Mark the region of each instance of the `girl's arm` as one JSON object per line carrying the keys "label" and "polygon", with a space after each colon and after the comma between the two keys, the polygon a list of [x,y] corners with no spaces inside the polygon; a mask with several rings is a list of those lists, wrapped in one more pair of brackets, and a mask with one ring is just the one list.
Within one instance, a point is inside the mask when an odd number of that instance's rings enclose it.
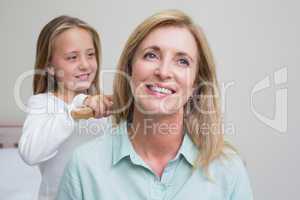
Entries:
{"label": "girl's arm", "polygon": [[47,160],[55,156],[61,144],[65,142],[72,133],[74,128],[74,121],[70,115],[70,111],[75,107],[82,105],[83,102],[87,95],[80,94],[75,97],[72,102],[69,106],[62,101],[55,97],[48,94],[38,94],[40,95],[35,95],[30,98],[28,104],[28,115],[26,119],[23,127],[22,134],[21,138],[19,142],[19,152],[22,158],[26,163],[30,165],[34,165]]}

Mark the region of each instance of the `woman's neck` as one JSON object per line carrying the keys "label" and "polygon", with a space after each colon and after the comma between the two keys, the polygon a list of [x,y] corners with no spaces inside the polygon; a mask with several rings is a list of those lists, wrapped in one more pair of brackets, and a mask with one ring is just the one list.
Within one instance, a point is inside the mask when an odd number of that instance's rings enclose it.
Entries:
{"label": "woman's neck", "polygon": [[172,115],[146,115],[134,109],[133,122],[130,128],[130,136],[132,140],[132,144],[137,152],[143,159],[150,160],[156,160],[162,162],[166,162],[175,157],[181,145],[183,138],[183,112],[181,111]]}

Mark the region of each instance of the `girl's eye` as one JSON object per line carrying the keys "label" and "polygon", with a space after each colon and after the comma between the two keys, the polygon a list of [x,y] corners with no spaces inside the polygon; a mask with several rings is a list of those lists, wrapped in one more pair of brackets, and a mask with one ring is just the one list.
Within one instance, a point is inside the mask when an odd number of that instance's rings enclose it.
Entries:
{"label": "girl's eye", "polygon": [[89,53],[88,52],[88,57],[91,58],[95,56],[95,53],[93,52]]}
{"label": "girl's eye", "polygon": [[96,54],[94,53],[88,53],[88,57],[89,59],[93,59],[94,58]]}
{"label": "girl's eye", "polygon": [[182,59],[178,59],[180,60],[178,61],[180,65],[182,65],[189,66],[190,64],[188,60],[187,59],[181,58]]}
{"label": "girl's eye", "polygon": [[149,52],[145,54],[144,57],[144,58],[152,60],[153,59],[157,58],[156,54]]}
{"label": "girl's eye", "polygon": [[68,60],[72,61],[77,59],[77,56],[75,55],[73,56],[68,56],[67,59]]}

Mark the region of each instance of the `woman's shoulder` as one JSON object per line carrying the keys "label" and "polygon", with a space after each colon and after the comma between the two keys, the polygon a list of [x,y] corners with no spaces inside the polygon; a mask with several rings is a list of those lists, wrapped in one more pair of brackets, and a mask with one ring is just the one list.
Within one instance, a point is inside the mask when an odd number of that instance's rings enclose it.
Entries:
{"label": "woman's shoulder", "polygon": [[226,148],[225,150],[224,148],[223,154],[217,159],[212,162],[211,167],[214,170],[223,172],[227,174],[229,173],[232,175],[237,174],[241,169],[245,168],[245,162],[242,158],[240,154],[236,151],[232,149],[228,148]]}
{"label": "woman's shoulder", "polygon": [[[77,154],[81,155],[83,159],[87,157],[85,156],[89,156],[100,155],[104,153],[103,151],[104,149],[106,153],[108,151],[108,147],[111,145],[112,141],[112,137],[109,130],[101,130],[101,134],[98,130],[97,136],[96,138],[90,141],[83,144],[76,149]],[[103,123],[105,122],[100,122]]]}
{"label": "woman's shoulder", "polygon": [[214,162],[212,173],[213,174],[213,178],[222,188],[226,190],[228,195],[229,195],[234,199],[253,199],[253,196],[249,177],[248,175],[246,163],[240,153],[233,149],[229,148],[224,151],[224,155],[222,156]]}
{"label": "woman's shoulder", "polygon": [[97,130],[97,133],[92,133],[97,135],[97,137],[88,142],[84,143],[75,149],[74,154],[76,154],[77,160],[81,163],[89,163],[94,165],[96,163],[106,163],[110,161],[112,156],[112,145],[113,137],[111,127],[109,126],[110,122],[106,119],[102,119],[98,124],[102,126],[102,128]]}
{"label": "woman's shoulder", "polygon": [[86,166],[96,166],[109,169],[112,165],[114,151],[118,151],[118,147],[121,136],[123,138],[122,134],[125,130],[124,129],[124,124],[115,125],[112,121],[111,117],[102,119],[104,120],[98,124],[102,126],[96,132],[97,137],[94,139],[77,147],[74,154],[78,163],[83,164]]}
{"label": "woman's shoulder", "polygon": [[248,175],[245,162],[241,156],[238,152],[232,149],[225,149],[223,155],[221,156],[217,159],[212,162],[209,168],[209,174],[212,178],[212,180],[214,180],[219,184],[225,186],[230,186],[231,189],[227,188],[227,189],[231,190],[237,184],[242,184],[247,183],[247,185],[249,181],[248,179]]}

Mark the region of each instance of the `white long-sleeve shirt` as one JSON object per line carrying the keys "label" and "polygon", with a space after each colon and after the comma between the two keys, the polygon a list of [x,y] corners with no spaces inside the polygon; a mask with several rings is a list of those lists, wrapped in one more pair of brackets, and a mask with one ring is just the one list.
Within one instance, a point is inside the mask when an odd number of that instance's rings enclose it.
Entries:
{"label": "white long-sleeve shirt", "polygon": [[42,179],[39,192],[39,199],[45,199],[49,200],[54,199],[57,192],[61,176],[62,176],[65,166],[75,148],[79,145],[91,139],[96,137],[105,122],[106,119],[94,119],[74,121],[69,113],[74,108],[82,105],[86,95],[82,94],[75,96],[71,103],[67,104],[62,100],[56,97],[51,93],[45,93],[31,96],[28,102],[27,107],[28,114],[24,123],[22,136],[19,142],[19,151],[20,155],[25,162],[30,165],[38,165],[41,173]]}

